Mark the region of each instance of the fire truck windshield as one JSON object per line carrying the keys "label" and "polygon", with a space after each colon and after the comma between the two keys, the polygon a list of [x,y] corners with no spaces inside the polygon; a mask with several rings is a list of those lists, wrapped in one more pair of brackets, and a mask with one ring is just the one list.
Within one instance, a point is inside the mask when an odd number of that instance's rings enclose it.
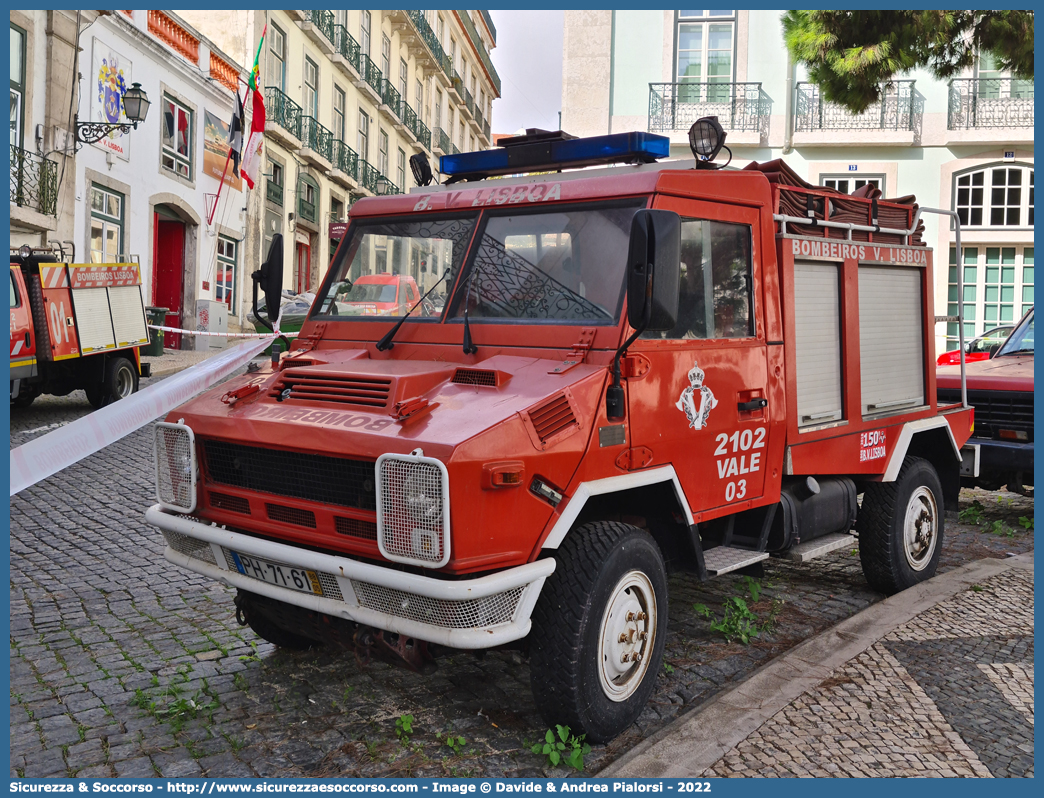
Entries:
{"label": "fire truck windshield", "polygon": [[[401,318],[421,295],[437,284],[441,283],[431,298],[413,311],[409,320],[439,317],[452,281],[446,273],[456,274],[459,270],[475,226],[476,214],[464,217],[433,219],[360,220],[352,224],[350,241],[338,251],[314,307],[324,309],[315,316],[331,321],[372,320],[373,314],[388,318]],[[396,293],[396,283],[411,277]],[[332,304],[326,301],[331,293],[336,301]]]}
{"label": "fire truck windshield", "polygon": [[463,317],[467,306],[470,320],[512,320],[553,323],[616,324],[624,296],[624,275],[631,220],[635,212],[646,204],[642,199],[621,202],[592,204],[547,212],[516,209],[489,211],[484,219],[476,251],[460,281],[469,288],[456,291],[449,317]]}

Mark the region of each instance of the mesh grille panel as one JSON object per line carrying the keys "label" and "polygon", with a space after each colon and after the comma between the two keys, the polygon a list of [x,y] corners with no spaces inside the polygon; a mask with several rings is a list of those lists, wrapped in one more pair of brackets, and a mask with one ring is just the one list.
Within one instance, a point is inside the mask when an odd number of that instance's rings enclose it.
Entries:
{"label": "mesh grille panel", "polygon": [[374,466],[371,462],[248,446],[207,439],[201,443],[208,478],[214,482],[255,491],[369,510],[376,509],[375,476]]}
{"label": "mesh grille panel", "polygon": [[375,523],[361,520],[343,517],[335,516],[335,528],[337,533],[349,536],[375,541],[377,540],[377,528]]}
{"label": "mesh grille panel", "polygon": [[276,504],[266,503],[266,510],[269,519],[275,521],[311,528],[316,528],[316,519],[314,513],[310,511]]}
{"label": "mesh grille panel", "polygon": [[427,564],[441,563],[444,558],[445,543],[443,482],[442,472],[436,464],[409,459],[386,458],[381,462],[380,487],[381,492],[380,543],[387,554]]}
{"label": "mesh grille panel", "polygon": [[459,368],[455,371],[452,382],[458,384],[489,386],[496,386],[496,372],[488,370],[467,369]]}
{"label": "mesh grille panel", "polygon": [[195,497],[194,461],[192,455],[192,443],[188,429],[181,427],[155,425],[155,448],[157,490],[158,498],[163,504],[189,512],[194,509]]}
{"label": "mesh grille panel", "polygon": [[164,536],[169,546],[179,553],[216,565],[216,561],[211,547],[209,543],[172,531],[163,531]]}
{"label": "mesh grille panel", "polygon": [[249,501],[241,497],[215,492],[209,492],[209,499],[212,507],[245,514],[251,514]]}
{"label": "mesh grille panel", "polygon": [[519,587],[486,597],[459,601],[435,599],[352,579],[352,585],[361,607],[420,622],[446,628],[466,629],[491,626],[510,622],[525,587]]}

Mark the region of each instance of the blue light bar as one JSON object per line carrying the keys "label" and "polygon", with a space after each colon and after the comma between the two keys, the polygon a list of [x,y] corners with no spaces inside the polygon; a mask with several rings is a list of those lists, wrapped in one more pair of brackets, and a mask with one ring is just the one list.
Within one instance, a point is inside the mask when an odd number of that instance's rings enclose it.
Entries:
{"label": "blue light bar", "polygon": [[479,179],[490,176],[528,172],[547,171],[615,163],[647,163],[669,156],[669,141],[668,137],[642,132],[629,132],[601,136],[563,140],[542,140],[483,151],[445,155],[440,157],[440,172],[450,178],[449,182],[464,179]]}

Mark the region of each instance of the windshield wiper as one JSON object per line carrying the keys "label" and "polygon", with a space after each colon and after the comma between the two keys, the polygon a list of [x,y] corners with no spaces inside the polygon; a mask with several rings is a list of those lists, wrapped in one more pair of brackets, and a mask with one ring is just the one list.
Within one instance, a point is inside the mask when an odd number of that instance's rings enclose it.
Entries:
{"label": "windshield wiper", "polygon": [[392,340],[399,329],[415,308],[421,305],[441,282],[448,277],[451,271],[448,267],[439,279],[421,298],[416,304],[411,307],[408,311],[382,338],[376,345],[377,351],[384,351],[393,348],[394,344]]}
{"label": "windshield wiper", "polygon": [[478,349],[473,343],[471,338],[469,322],[469,314],[470,294],[472,282],[475,276],[482,268],[476,263],[473,267],[471,274],[469,276],[465,300],[464,317],[463,353],[468,355],[477,353]]}

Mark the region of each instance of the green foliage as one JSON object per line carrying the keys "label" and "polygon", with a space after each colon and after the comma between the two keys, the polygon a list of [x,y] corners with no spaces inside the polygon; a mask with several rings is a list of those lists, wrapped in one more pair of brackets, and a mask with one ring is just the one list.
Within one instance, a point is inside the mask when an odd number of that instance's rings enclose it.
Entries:
{"label": "green foliage", "polygon": [[793,58],[807,67],[810,80],[820,87],[825,100],[841,104],[854,113],[860,113],[881,98],[880,85],[918,68],[927,69],[941,80],[948,80],[974,65],[979,53],[991,54],[999,70],[1012,72],[1018,78],[1033,79],[1034,15],[1032,11],[997,10],[983,11],[917,10],[789,10],[783,16],[784,41]]}
{"label": "green foliage", "polygon": [[564,762],[582,773],[584,767],[583,757],[591,752],[591,746],[585,742],[586,735],[576,736],[572,734],[569,726],[556,725],[557,735],[550,729],[546,730],[544,743],[534,743],[531,749],[532,753],[546,755],[548,765],[556,766]]}
{"label": "green foliage", "polygon": [[397,719],[395,724],[396,730],[396,734],[402,744],[405,745],[409,742],[410,736],[413,732],[414,715],[410,714],[404,714]]}
{"label": "green foliage", "polygon": [[979,593],[983,591],[983,588],[979,585],[975,584],[977,585],[972,585],[970,589],[974,592]]}
{"label": "green foliage", "polygon": [[1007,536],[1008,538],[1016,536],[1014,530],[1007,526],[1002,520],[998,519],[986,528],[988,531],[994,534]]}
{"label": "green foliage", "polygon": [[1030,516],[1023,516],[1018,519],[1019,524],[1026,530],[1034,530],[1034,517]]}
{"label": "green foliage", "polygon": [[669,663],[665,661],[663,662],[664,669],[667,674],[674,674],[675,668]]}
{"label": "green foliage", "polygon": [[197,718],[201,714],[212,716],[213,711],[219,707],[218,699],[211,694],[209,686],[204,679],[202,688],[195,691],[192,696],[185,696],[183,684],[188,680],[186,675],[182,673],[179,682],[169,684],[165,689],[147,692],[139,688],[135,690],[135,697],[129,703],[160,721],[169,723],[172,733],[176,735],[181,731],[187,721]]}
{"label": "green foliage", "polygon": [[[739,596],[732,596],[726,600],[723,606],[724,614],[720,620],[716,620],[712,611],[702,603],[693,604],[697,614],[711,621],[710,628],[714,631],[721,633],[728,643],[737,641],[747,645],[762,632],[771,628],[782,606],[782,600],[774,599],[768,617],[764,622],[753,612],[745,599]],[[751,603],[756,603],[762,594],[762,584],[757,580],[745,575],[739,582],[745,587]]]}
{"label": "green foliage", "polygon": [[460,755],[466,742],[465,737],[448,733],[444,738],[441,732],[436,732],[436,739],[437,739],[452,750],[455,755]]}
{"label": "green foliage", "polygon": [[958,520],[975,524],[982,524],[984,506],[977,500],[966,509],[961,511],[958,515]]}

